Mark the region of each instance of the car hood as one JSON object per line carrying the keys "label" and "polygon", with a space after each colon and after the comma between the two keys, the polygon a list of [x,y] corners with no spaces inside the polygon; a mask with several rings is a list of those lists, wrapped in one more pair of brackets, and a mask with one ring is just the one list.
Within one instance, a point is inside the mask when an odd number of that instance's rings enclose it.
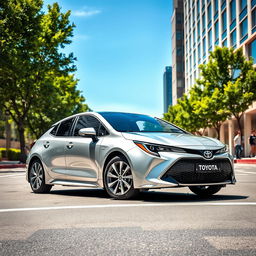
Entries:
{"label": "car hood", "polygon": [[222,143],[218,140],[213,138],[201,136],[196,136],[191,134],[169,133],[165,133],[145,132],[123,132],[122,134],[125,139],[144,142],[173,146],[185,148],[204,149],[218,149],[224,147],[224,144]]}

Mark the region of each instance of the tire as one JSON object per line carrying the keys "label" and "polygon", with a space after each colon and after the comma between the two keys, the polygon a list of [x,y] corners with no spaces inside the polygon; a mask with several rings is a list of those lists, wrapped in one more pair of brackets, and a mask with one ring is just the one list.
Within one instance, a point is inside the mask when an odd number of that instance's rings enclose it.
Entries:
{"label": "tire", "polygon": [[31,188],[34,193],[49,193],[52,187],[53,186],[45,184],[45,176],[43,167],[41,162],[39,161],[41,160],[34,160],[31,165],[29,172],[29,181]]}
{"label": "tire", "polygon": [[211,186],[192,186],[188,188],[194,193],[201,197],[207,197],[212,195],[220,191],[223,186],[213,185]]}
{"label": "tire", "polygon": [[133,178],[131,169],[129,164],[126,158],[121,156],[116,156],[108,163],[104,171],[104,175],[103,179],[104,183],[104,187],[108,194],[113,198],[121,200],[128,199],[135,197],[139,192],[139,190],[134,188]]}

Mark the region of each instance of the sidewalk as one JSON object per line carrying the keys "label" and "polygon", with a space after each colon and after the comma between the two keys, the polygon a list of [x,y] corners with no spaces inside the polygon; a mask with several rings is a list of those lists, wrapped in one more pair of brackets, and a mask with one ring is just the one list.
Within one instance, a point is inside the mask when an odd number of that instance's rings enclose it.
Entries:
{"label": "sidewalk", "polygon": [[26,167],[26,164],[22,163],[18,161],[0,161],[0,169],[16,168],[22,168]]}

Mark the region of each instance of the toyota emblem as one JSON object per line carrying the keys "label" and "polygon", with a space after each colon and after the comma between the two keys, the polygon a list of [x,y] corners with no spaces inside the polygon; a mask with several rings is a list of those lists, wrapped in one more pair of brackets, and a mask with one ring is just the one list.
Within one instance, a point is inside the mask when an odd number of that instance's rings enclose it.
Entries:
{"label": "toyota emblem", "polygon": [[206,159],[208,159],[212,158],[213,154],[212,151],[204,151],[203,154]]}

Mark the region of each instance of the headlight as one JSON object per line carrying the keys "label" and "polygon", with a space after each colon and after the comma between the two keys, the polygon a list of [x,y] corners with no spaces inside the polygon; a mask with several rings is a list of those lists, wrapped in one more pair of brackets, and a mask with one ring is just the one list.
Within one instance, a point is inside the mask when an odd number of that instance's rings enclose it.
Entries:
{"label": "headlight", "polygon": [[160,157],[158,156],[160,156],[158,152],[173,152],[182,153],[187,152],[181,148],[174,147],[161,145],[146,143],[135,141],[133,142],[144,151],[152,155]]}
{"label": "headlight", "polygon": [[215,154],[222,154],[228,152],[228,148],[226,144],[225,146],[217,151],[216,152]]}

